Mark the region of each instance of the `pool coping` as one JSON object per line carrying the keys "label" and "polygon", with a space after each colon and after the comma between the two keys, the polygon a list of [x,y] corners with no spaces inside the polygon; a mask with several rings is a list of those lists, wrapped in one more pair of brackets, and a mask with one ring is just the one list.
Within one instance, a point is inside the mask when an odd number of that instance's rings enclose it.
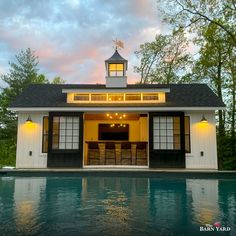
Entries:
{"label": "pool coping", "polygon": [[230,178],[228,179],[236,178],[236,171],[224,171],[212,169],[156,169],[148,168],[150,169],[145,168],[141,169],[132,169],[102,168],[104,169],[97,168],[75,169],[55,168],[50,169],[0,169],[0,177],[85,177],[89,176],[100,177],[145,177],[156,178],[161,177],[168,178],[168,177],[181,178]]}

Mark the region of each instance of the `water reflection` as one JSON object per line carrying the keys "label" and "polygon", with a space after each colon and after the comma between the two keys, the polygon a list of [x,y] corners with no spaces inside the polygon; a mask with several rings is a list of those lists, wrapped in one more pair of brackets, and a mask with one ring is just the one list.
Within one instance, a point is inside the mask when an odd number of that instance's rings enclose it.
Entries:
{"label": "water reflection", "polygon": [[[0,232],[11,235],[78,235],[78,232],[90,235],[131,235],[135,234],[148,235],[175,235],[204,234],[199,231],[199,227],[206,224],[212,224],[218,220],[222,225],[231,227],[231,231],[228,235],[234,235],[236,231],[236,179],[202,179],[168,178],[136,178],[114,177],[105,177],[43,178],[8,178],[1,177],[0,182]],[[218,232],[217,235],[224,235]]]}
{"label": "water reflection", "polygon": [[15,178],[14,200],[15,222],[18,232],[25,234],[32,231],[36,229],[37,225],[38,214],[39,210],[39,206],[41,198],[41,193],[45,192],[46,182],[46,178]]}
{"label": "water reflection", "polygon": [[219,203],[218,196],[219,198],[218,191],[218,180],[216,179],[208,179],[210,180],[202,179],[187,179],[186,181],[187,193],[191,202],[192,215],[194,222],[198,223],[199,225],[212,224],[215,222],[219,221],[219,208],[218,201]]}

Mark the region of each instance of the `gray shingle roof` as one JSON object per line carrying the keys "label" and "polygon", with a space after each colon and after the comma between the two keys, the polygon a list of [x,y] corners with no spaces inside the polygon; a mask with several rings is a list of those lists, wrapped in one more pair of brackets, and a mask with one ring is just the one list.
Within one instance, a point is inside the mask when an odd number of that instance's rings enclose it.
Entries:
{"label": "gray shingle roof", "polygon": [[66,94],[62,93],[62,89],[86,89],[91,90],[88,92],[93,92],[94,89],[106,89],[105,85],[99,85],[85,84],[81,85],[69,84],[60,85],[50,84],[31,84],[13,101],[10,107],[12,108],[43,107],[85,107],[83,106],[91,107],[95,107],[102,106],[106,107],[117,106],[138,106],[175,107],[224,107],[225,105],[216,95],[206,84],[172,84],[168,85],[158,84],[147,84],[149,85],[138,84],[128,85],[126,89],[153,89],[170,88],[170,92],[166,95],[166,103],[154,104],[136,104],[138,105],[130,104],[92,104],[66,104]]}

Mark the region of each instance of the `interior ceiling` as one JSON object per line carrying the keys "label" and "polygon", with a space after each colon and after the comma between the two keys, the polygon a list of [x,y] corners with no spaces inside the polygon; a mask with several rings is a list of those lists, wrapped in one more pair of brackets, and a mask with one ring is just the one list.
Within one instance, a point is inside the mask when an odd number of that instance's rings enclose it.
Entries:
{"label": "interior ceiling", "polygon": [[[135,114],[119,113],[110,113],[106,112],[108,113],[91,114],[85,114],[85,120],[112,120],[110,121],[115,120],[120,120],[118,121],[125,120],[138,120],[140,116],[139,114]],[[109,117],[108,115],[109,113]]]}

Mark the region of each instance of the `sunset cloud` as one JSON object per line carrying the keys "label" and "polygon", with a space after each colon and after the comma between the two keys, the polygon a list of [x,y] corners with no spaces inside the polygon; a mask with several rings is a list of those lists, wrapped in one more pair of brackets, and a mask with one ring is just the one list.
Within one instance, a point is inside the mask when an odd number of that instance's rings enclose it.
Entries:
{"label": "sunset cloud", "polygon": [[0,1],[0,73],[5,73],[9,68],[8,61],[13,61],[15,55],[21,50],[30,47],[39,58],[39,62],[40,73],[45,74],[50,80],[55,76],[60,76],[69,83],[104,83],[104,61],[114,53],[112,39],[117,38],[125,42],[125,48],[120,52],[124,57],[129,60],[128,82],[134,82],[139,80],[139,75],[133,72],[133,67],[137,61],[133,52],[138,49],[140,44],[154,39],[155,35],[165,31],[158,17],[155,0],[123,0],[119,1],[111,0],[107,1],[101,0],[66,0],[62,1],[50,0],[44,0],[40,1],[36,0],[26,1],[9,0],[7,1]]}

